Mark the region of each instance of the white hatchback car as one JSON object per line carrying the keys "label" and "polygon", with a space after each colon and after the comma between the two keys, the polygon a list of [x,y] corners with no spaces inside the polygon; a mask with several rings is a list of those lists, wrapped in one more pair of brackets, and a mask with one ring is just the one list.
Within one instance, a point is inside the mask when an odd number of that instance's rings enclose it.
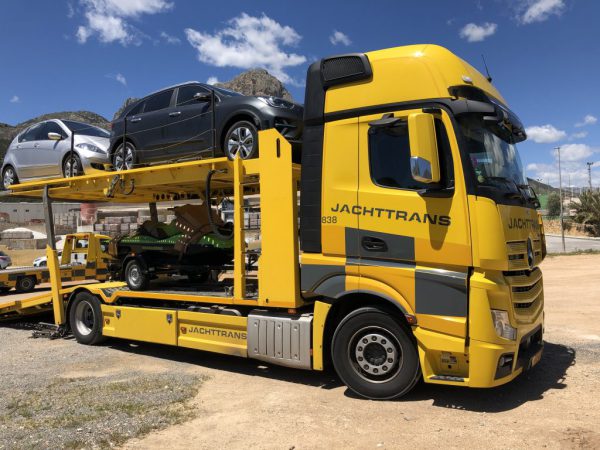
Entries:
{"label": "white hatchback car", "polygon": [[0,270],[4,270],[12,264],[12,261],[10,257],[5,252],[1,251],[0,252]]}
{"label": "white hatchback car", "polygon": [[[38,178],[59,177],[69,177],[104,169],[110,166],[107,150],[109,146],[110,133],[102,128],[76,121],[52,119],[34,124],[15,137],[8,149],[2,165],[2,185],[6,190],[10,185],[24,181]],[[71,153],[71,138],[73,134],[73,151]]]}

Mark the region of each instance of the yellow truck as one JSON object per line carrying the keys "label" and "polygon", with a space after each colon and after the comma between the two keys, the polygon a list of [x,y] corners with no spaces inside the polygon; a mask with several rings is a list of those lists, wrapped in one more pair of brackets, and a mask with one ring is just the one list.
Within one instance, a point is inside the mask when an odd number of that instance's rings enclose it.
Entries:
{"label": "yellow truck", "polygon": [[[102,281],[109,279],[108,263],[112,258],[108,253],[108,248],[111,237],[92,233],[74,233],[66,236],[63,250],[60,261],[60,275],[63,282],[90,280],[97,280]],[[38,284],[50,282],[50,272],[47,267],[36,267],[30,266],[0,270],[0,292],[8,292],[13,288],[18,292],[31,292]]]}
{"label": "yellow truck", "polygon": [[[260,157],[250,160],[217,158],[138,168],[121,172],[15,185],[10,195],[44,198],[51,211],[52,200],[133,203],[196,199],[216,205],[225,197],[234,203],[234,259],[231,277],[207,288],[186,286],[176,290],[151,287],[146,291],[131,291],[121,281],[62,288],[54,249],[47,248],[52,284],[51,302],[57,327],[69,327],[79,343],[94,345],[110,337],[144,341],[240,356],[291,367],[321,371],[331,364],[345,384],[360,396],[385,400],[406,394],[417,382],[470,387],[492,387],[507,383],[540,360],[543,346],[543,283],[539,265],[545,255],[545,242],[536,211],[537,197],[527,185],[516,144],[526,138],[523,126],[494,86],[474,68],[445,48],[432,45],[418,45],[324,58],[311,65],[306,78],[305,121],[301,164],[293,164],[290,144],[273,129],[259,132]],[[248,272],[243,214],[244,197],[259,194],[261,246],[256,273]]]}

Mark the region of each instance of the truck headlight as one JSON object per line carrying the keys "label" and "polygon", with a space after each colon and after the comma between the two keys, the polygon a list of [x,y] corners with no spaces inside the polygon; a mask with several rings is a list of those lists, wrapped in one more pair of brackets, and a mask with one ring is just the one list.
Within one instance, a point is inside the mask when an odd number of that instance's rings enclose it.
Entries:
{"label": "truck headlight", "polygon": [[76,145],[77,148],[88,151],[99,153],[106,153],[106,151],[100,148],[95,145],[87,143],[81,143]]}
{"label": "truck headlight", "polygon": [[517,332],[516,328],[513,328],[510,324],[508,313],[507,311],[497,310],[492,309],[491,311],[495,329],[498,336],[501,337],[512,340],[516,339]]}

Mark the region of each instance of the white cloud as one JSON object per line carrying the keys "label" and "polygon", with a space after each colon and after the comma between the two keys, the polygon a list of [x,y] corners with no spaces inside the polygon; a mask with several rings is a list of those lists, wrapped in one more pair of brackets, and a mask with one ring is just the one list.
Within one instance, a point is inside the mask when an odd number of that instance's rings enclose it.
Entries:
{"label": "white cloud", "polygon": [[84,12],[86,24],[78,27],[76,34],[78,41],[83,44],[92,36],[96,35],[99,40],[104,43],[120,42],[124,47],[131,44],[136,45],[141,45],[144,34],[129,23],[128,19],[138,19],[143,15],[165,12],[173,7],[173,3],[166,0],[79,0]]}
{"label": "white cloud", "polygon": [[526,0],[521,2],[521,14],[519,14],[518,19],[522,24],[528,24],[545,21],[553,15],[560,16],[564,11],[566,7],[564,0]]}
{"label": "white cloud", "polygon": [[336,30],[334,30],[332,34],[329,38],[331,43],[334,45],[342,44],[343,45],[348,46],[352,43],[349,37],[344,33],[340,31]]}
{"label": "white cloud", "polygon": [[164,39],[168,44],[179,44],[182,42],[181,41],[178,37],[174,36],[171,35],[163,31],[163,32],[160,33],[160,37]]}
{"label": "white cloud", "polygon": [[[594,150],[589,146],[585,144],[567,144],[560,147],[560,151],[561,161],[569,162],[573,162],[580,161],[587,158],[593,154]],[[558,154],[557,150],[553,150],[553,154],[555,158],[558,158]]]}
{"label": "white cloud", "polygon": [[547,144],[556,142],[566,138],[567,134],[565,131],[556,129],[553,125],[547,124],[546,125],[536,126],[529,127],[525,130],[529,140],[530,139],[537,143]]}
{"label": "white cloud", "polygon": [[106,77],[114,80],[118,82],[124,86],[127,86],[127,81],[125,77],[125,76],[120,73],[116,73],[118,74],[107,74]]}
{"label": "white cloud", "polygon": [[10,98],[9,102],[12,103],[20,103],[20,99],[19,96],[16,95],[12,95],[14,96]]}
{"label": "white cloud", "polygon": [[301,36],[291,27],[282,25],[265,15],[256,17],[243,13],[229,21],[227,27],[213,34],[202,32],[189,28],[185,29],[186,36],[190,44],[196,49],[198,60],[205,63],[219,67],[233,67],[245,69],[257,67],[263,67],[284,82],[295,82],[286,72],[286,68],[297,66],[306,62],[306,57],[295,53],[287,53],[281,46],[293,46],[299,43]]}
{"label": "white cloud", "polygon": [[75,14],[75,10],[72,4],[73,3],[67,3],[67,18],[73,18]]}
{"label": "white cloud", "polygon": [[478,42],[482,41],[488,37],[494,35],[497,29],[497,24],[493,23],[486,22],[479,25],[474,23],[470,23],[466,25],[461,29],[459,34],[461,38],[465,39],[469,42]]}
{"label": "white cloud", "polygon": [[207,84],[212,85],[214,85],[220,82],[216,76],[212,76],[208,78],[207,83]]}
{"label": "white cloud", "polygon": [[[568,186],[579,187],[588,185],[588,177],[586,160],[574,161],[565,161],[562,157],[563,152],[561,149],[561,158],[562,180],[563,188]],[[526,171],[528,177],[536,180],[540,180],[544,183],[558,188],[559,180],[558,165],[556,161],[553,163],[534,163],[528,164]]]}
{"label": "white cloud", "polygon": [[575,127],[583,127],[583,126],[596,124],[598,120],[595,116],[588,114],[583,119],[583,121],[575,124]]}
{"label": "white cloud", "polygon": [[582,132],[577,132],[572,134],[569,138],[570,140],[581,139],[587,137],[588,133],[587,131],[580,131]]}

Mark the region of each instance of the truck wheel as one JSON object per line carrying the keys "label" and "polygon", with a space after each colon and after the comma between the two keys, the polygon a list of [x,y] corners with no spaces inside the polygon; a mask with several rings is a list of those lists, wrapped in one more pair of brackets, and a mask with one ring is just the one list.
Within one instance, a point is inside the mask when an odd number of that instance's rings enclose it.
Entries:
{"label": "truck wheel", "polygon": [[107,339],[102,334],[103,321],[100,300],[88,292],[82,292],[76,295],[69,310],[69,324],[72,332],[78,342],[87,345],[96,345],[101,343]]}
{"label": "truck wheel", "polygon": [[359,395],[371,399],[389,399],[402,396],[413,388],[420,376],[420,366],[416,344],[408,329],[386,312],[373,307],[364,307],[353,312],[343,319],[336,329],[333,337],[332,350],[332,360],[338,376],[350,389]]}
{"label": "truck wheel", "polygon": [[141,264],[138,260],[133,259],[127,263],[125,271],[125,280],[131,290],[137,291],[141,291],[145,290],[149,287],[150,279],[148,275],[145,271]]}
{"label": "truck wheel", "polygon": [[32,276],[27,276],[23,277],[20,277],[17,281],[15,287],[16,291],[19,292],[24,293],[32,291],[35,287],[36,283],[36,278]]}

